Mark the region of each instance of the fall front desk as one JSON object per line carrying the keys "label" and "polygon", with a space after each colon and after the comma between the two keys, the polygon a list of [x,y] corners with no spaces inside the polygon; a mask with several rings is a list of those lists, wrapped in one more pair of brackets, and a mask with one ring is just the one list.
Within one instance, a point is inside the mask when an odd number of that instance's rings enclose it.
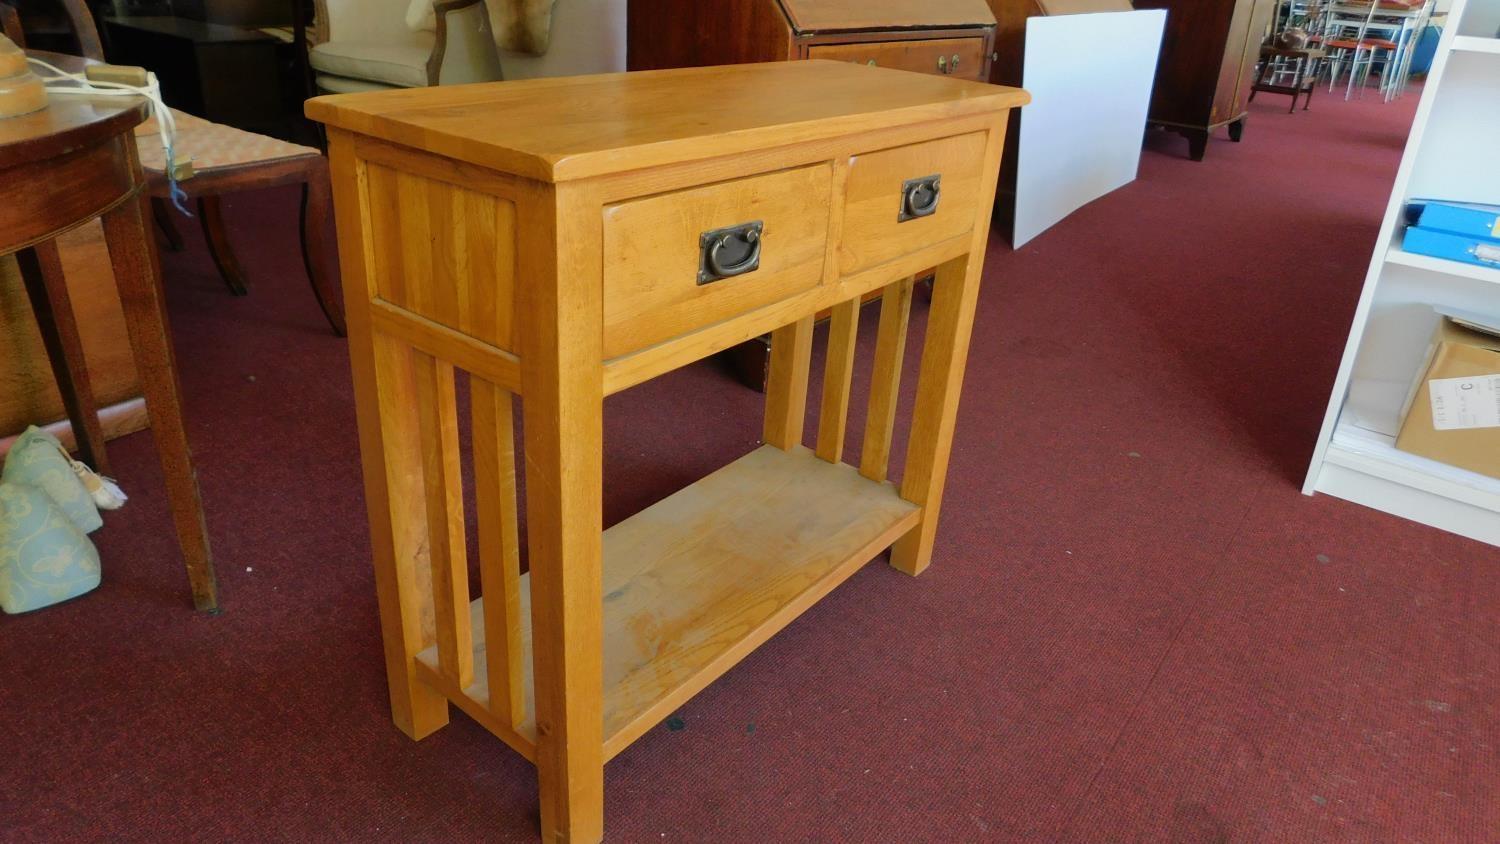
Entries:
{"label": "fall front desk", "polygon": [[[1024,91],[873,67],[816,61],[663,71],[347,95],[310,100],[307,114],[328,125],[365,482],[394,721],[416,739],[445,725],[451,701],[538,767],[544,840],[596,841],[602,836],[603,764],[889,546],[894,567],[915,575],[930,563],[1008,113],[1029,100]],[[601,407],[606,396],[767,332],[773,334],[762,447],[606,531],[601,517]],[[887,480],[914,272],[937,267],[900,487]],[[883,289],[860,465],[842,463],[860,297]],[[815,449],[803,447],[814,314],[833,309]],[[472,454],[482,598],[469,597],[461,459]],[[522,408],[529,573],[520,573],[512,401]],[[472,443],[461,445],[457,372],[467,377]]]}

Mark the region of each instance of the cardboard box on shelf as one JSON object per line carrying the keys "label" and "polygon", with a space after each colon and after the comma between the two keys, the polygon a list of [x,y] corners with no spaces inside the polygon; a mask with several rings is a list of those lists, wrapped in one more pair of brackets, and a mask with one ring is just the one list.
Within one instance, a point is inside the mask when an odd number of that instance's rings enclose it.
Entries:
{"label": "cardboard box on shelf", "polygon": [[1396,445],[1398,449],[1500,479],[1500,320],[1491,320],[1450,312],[1443,315],[1407,404]]}

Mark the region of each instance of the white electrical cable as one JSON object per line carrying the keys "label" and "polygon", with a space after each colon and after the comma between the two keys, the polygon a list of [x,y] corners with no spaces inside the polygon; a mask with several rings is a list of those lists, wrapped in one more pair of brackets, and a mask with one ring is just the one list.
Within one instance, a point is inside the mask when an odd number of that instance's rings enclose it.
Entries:
{"label": "white electrical cable", "polygon": [[185,206],[186,194],[178,186],[174,155],[176,129],[174,117],[162,98],[157,76],[147,71],[147,85],[142,87],[106,81],[91,80],[81,73],[70,73],[40,59],[28,56],[28,63],[48,72],[44,74],[39,73],[49,94],[104,96],[141,96],[147,98],[157,122],[158,134],[165,153],[165,169],[173,204],[186,215],[192,216]]}

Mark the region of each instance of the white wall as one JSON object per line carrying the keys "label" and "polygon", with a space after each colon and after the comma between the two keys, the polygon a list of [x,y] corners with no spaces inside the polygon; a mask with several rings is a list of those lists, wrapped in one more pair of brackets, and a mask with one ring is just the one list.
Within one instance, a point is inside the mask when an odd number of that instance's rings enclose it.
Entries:
{"label": "white wall", "polygon": [[541,57],[502,51],[501,58],[503,72],[506,79],[516,79],[624,71],[626,67],[626,0],[557,0],[554,10],[553,26],[549,51]]}

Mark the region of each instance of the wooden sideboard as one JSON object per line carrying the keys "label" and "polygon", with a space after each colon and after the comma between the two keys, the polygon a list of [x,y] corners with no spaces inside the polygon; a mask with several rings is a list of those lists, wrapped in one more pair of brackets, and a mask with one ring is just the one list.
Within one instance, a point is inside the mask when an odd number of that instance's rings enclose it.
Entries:
{"label": "wooden sideboard", "polygon": [[983,0],[702,0],[628,0],[628,67],[636,70],[806,59],[831,59],[982,81],[988,79],[994,48],[994,18]]}
{"label": "wooden sideboard", "polygon": [[1134,0],[1136,9],[1167,9],[1166,28],[1149,115],[1150,123],[1177,132],[1188,139],[1191,159],[1201,162],[1213,130],[1226,126],[1232,141],[1241,140],[1255,68],[1276,0]]}
{"label": "wooden sideboard", "polygon": [[[930,563],[986,246],[1007,113],[1028,101],[1025,91],[836,62],[806,61],[546,79],[325,97],[308,101],[308,115],[328,125],[361,450],[393,720],[418,740],[444,726],[453,703],[538,767],[542,841],[599,841],[603,831],[603,765],[888,547],[895,568],[915,576]],[[605,531],[601,525],[604,397],[768,332],[774,337],[760,448]],[[900,482],[889,481],[914,274],[937,266]],[[862,297],[883,289],[858,466],[844,461]],[[832,309],[814,449],[804,444],[815,314]],[[472,477],[482,597],[470,602],[464,476]],[[528,573],[520,572],[516,473],[523,469]],[[470,425],[460,424],[459,381],[467,381]],[[523,423],[519,460],[512,402],[519,397]]]}

